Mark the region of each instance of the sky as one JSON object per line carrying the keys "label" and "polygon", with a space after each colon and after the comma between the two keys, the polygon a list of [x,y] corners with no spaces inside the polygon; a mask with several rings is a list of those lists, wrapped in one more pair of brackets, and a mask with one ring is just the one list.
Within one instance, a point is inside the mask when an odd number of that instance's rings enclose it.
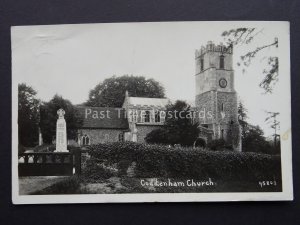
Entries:
{"label": "sky", "polygon": [[[279,81],[276,85],[273,94],[263,94],[263,90],[258,85],[263,77],[262,72],[266,65],[268,55],[278,56],[282,47],[281,40],[285,41],[289,36],[289,27],[287,23],[281,22],[162,22],[154,23],[118,23],[62,25],[28,26],[12,27],[12,71],[13,81],[17,83],[25,83],[31,86],[38,92],[37,97],[44,101],[49,101],[56,93],[76,104],[84,103],[88,98],[89,91],[105,79],[114,75],[119,76],[126,74],[143,76],[157,80],[165,87],[167,98],[193,101],[195,97],[195,69],[194,52],[208,41],[212,41],[217,44],[224,41],[221,35],[223,31],[240,27],[253,27],[260,31],[251,44],[238,46],[234,50],[235,89],[248,111],[249,122],[262,127],[267,137],[274,132],[265,121],[267,115],[265,111],[280,111],[283,93],[290,92],[286,88],[289,84],[289,74],[279,74]],[[244,72],[236,65],[240,56],[250,50],[254,50],[258,46],[272,42],[276,36],[279,40],[279,48],[264,49],[260,54]],[[279,56],[279,67],[283,64]]]}

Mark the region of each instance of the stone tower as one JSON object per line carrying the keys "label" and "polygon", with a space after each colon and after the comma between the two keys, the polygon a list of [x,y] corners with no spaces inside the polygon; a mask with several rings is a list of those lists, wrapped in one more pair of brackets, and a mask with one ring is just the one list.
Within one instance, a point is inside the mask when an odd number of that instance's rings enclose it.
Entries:
{"label": "stone tower", "polygon": [[222,44],[216,45],[209,41],[206,46],[202,46],[200,50],[196,50],[195,54],[196,68],[195,81],[196,79],[196,94],[195,103],[196,107],[199,112],[199,122],[201,126],[213,131],[213,139],[224,139],[227,143],[231,143],[235,150],[241,150],[241,142],[240,127],[238,122],[237,101],[237,94],[234,87],[234,75],[232,57],[233,51],[232,47],[227,47]]}

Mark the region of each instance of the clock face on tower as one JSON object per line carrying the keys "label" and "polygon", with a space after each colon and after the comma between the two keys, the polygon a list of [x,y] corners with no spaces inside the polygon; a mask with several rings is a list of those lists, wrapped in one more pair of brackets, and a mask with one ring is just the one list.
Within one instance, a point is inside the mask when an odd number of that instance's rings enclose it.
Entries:
{"label": "clock face on tower", "polygon": [[219,81],[219,84],[221,88],[226,88],[227,84],[227,80],[223,78],[222,77]]}

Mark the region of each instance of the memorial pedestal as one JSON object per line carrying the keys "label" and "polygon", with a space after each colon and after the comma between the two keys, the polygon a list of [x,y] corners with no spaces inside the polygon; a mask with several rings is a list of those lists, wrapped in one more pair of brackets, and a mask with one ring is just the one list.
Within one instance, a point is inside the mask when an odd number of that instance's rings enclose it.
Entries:
{"label": "memorial pedestal", "polygon": [[53,152],[69,152],[67,149],[67,135],[66,122],[64,118],[65,111],[63,109],[59,109],[57,112],[57,113],[59,117],[57,121],[56,128],[56,150]]}

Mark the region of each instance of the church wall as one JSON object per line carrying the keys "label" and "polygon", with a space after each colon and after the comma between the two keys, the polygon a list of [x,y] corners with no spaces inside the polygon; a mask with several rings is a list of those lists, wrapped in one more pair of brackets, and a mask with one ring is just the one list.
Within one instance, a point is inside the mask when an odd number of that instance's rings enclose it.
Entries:
{"label": "church wall", "polygon": [[216,70],[215,68],[210,68],[208,69],[203,71],[203,72],[196,75],[196,95],[212,90],[216,89],[217,88],[216,84],[217,84],[216,76],[214,75]]}
{"label": "church wall", "polygon": [[147,136],[147,134],[156,129],[160,128],[162,126],[154,125],[138,125],[137,123],[137,142],[142,143],[146,142],[145,141],[145,137]]}
{"label": "church wall", "polygon": [[[238,130],[233,127],[239,127],[237,113],[237,95],[234,88],[234,77],[232,53],[232,48],[225,48],[223,44],[217,45],[213,44],[213,42],[208,42],[206,46],[202,46],[200,50],[196,50],[195,55],[196,59],[196,73],[195,77],[196,83],[196,95],[195,104],[199,111],[205,110],[206,116],[199,117],[199,123],[213,131],[214,138],[222,138],[226,139],[229,135],[232,141],[233,130]],[[221,56],[224,56],[224,66],[221,70],[220,62]],[[222,77],[227,81],[227,84],[223,82],[222,88],[219,82]],[[203,70],[201,70],[201,63],[203,59]],[[208,113],[210,113],[210,117],[206,117]],[[239,138],[239,134],[233,136]]]}
{"label": "church wall", "polygon": [[[202,94],[196,96],[196,101],[195,103],[197,107],[198,113],[198,117],[200,112],[205,112],[205,113],[203,117],[203,113],[201,113],[200,118],[198,118],[198,120],[200,124],[210,124],[215,122],[216,110],[215,91],[209,91]],[[211,117],[209,117],[209,113],[211,113]]]}
{"label": "church wall", "polygon": [[237,113],[238,115],[237,108],[237,94],[234,92],[229,93],[223,92],[219,92],[217,93],[218,105],[218,111],[221,112],[222,110],[222,104],[224,104],[224,111],[225,115],[224,119],[221,119],[221,114],[218,116],[220,124],[221,123],[227,123],[231,121],[232,120],[237,121]]}
{"label": "church wall", "polygon": [[[217,70],[216,71],[216,86],[218,91],[223,92],[234,92],[234,72],[232,71],[228,71],[219,69]],[[224,88],[219,86],[219,81],[221,78],[225,78],[227,82],[227,86]]]}
{"label": "church wall", "polygon": [[208,66],[205,68],[211,67],[220,68],[220,63],[219,65],[220,60],[220,56],[223,55],[224,57],[224,69],[227,70],[232,70],[232,55],[230,54],[223,53],[213,51],[215,52],[207,52],[209,53],[205,54],[206,58],[204,56],[204,60],[208,61],[208,63],[206,65],[204,62],[204,66]]}
{"label": "church wall", "polygon": [[119,135],[124,132],[123,130],[113,129],[79,129],[79,134],[80,132],[81,136],[86,135],[90,138],[90,144],[96,144],[108,142],[115,142],[119,141]]}

